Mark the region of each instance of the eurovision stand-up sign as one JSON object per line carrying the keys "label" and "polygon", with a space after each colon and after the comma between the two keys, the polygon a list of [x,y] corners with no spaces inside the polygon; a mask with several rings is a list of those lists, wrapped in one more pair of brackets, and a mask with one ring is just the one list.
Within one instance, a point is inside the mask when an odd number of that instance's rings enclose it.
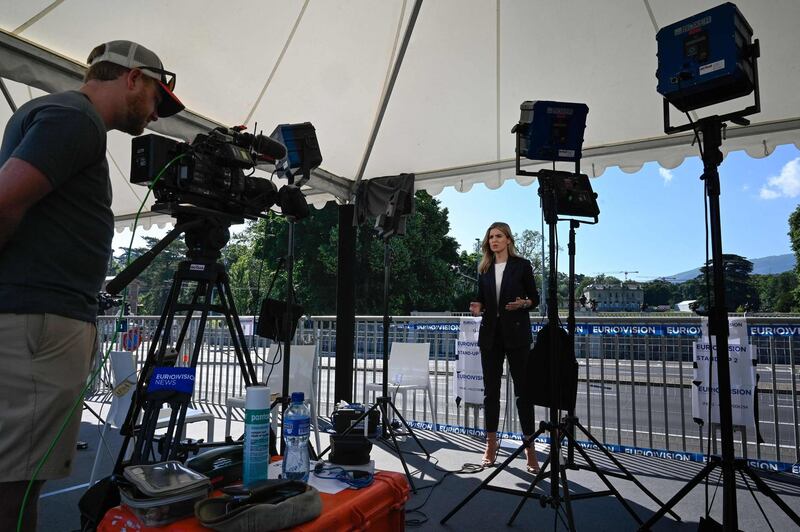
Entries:
{"label": "eurovision stand-up sign", "polygon": [[453,389],[456,402],[462,401],[471,404],[483,404],[484,388],[479,346],[478,341],[481,318],[466,317],[460,319],[459,330],[456,345],[457,360],[454,375]]}
{"label": "eurovision stand-up sign", "polygon": [[[745,426],[755,431],[754,401],[756,390],[756,365],[757,357],[756,347],[749,344],[745,318],[730,318],[728,357],[730,368],[731,396],[733,425]],[[703,318],[701,339],[694,343],[694,373],[692,393],[692,410],[694,418],[708,422],[709,401],[711,401],[711,423],[719,423],[719,389],[717,381],[717,351],[716,338],[709,337],[707,319]],[[709,365],[711,365],[711,375],[709,375]]]}

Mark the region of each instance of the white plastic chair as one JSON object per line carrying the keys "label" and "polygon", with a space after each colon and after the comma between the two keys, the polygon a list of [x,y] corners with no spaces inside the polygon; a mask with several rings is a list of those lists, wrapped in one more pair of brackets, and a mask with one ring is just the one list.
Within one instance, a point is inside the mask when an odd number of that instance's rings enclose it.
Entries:
{"label": "white plastic chair", "polygon": [[[438,427],[430,380],[429,363],[430,343],[412,343],[394,342],[391,346],[388,367],[388,392],[391,397],[395,397],[398,393],[402,394],[403,400],[402,410],[405,418],[407,402],[407,391],[414,393],[418,390],[425,390],[429,404],[434,427]],[[382,382],[366,383],[366,391],[375,394],[382,392]]]}
{"label": "white plastic chair", "polygon": [[[316,407],[317,399],[316,394],[317,372],[318,368],[317,361],[316,345],[292,345],[290,355],[290,367],[289,392],[303,392],[310,407],[311,423],[315,433],[316,449],[320,449],[320,440]],[[272,370],[268,384],[272,393],[281,392],[283,380],[283,359],[273,366],[269,363],[274,363],[278,354],[278,344],[274,343],[270,346],[264,366],[264,379],[268,375],[272,366]],[[226,421],[225,436],[229,436],[230,432],[233,408],[245,408],[245,396],[231,396],[226,399]],[[277,426],[277,408],[272,411],[273,426]]]}
{"label": "white plastic chair", "polygon": [[[90,476],[89,485],[93,484],[100,459],[105,434],[109,426],[116,428],[120,428],[124,422],[131,405],[132,397],[137,385],[137,375],[135,353],[128,351],[110,351],[109,358],[114,390],[121,389],[121,383],[126,382],[127,390],[119,396],[112,394],[111,405],[100,436],[100,440]],[[212,443],[214,436],[214,415],[209,413],[194,409],[188,408],[186,414],[183,430],[185,436],[186,425],[195,422],[207,422],[207,441]],[[171,408],[163,408],[160,412],[156,428],[168,427],[171,414]]]}

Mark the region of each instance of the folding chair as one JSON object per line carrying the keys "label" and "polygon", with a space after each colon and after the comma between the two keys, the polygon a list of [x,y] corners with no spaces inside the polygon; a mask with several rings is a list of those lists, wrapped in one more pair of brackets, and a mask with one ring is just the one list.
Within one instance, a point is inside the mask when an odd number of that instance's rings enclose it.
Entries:
{"label": "folding chair", "polygon": [[[318,422],[316,386],[317,382],[318,364],[316,345],[291,345],[289,392],[303,392],[310,406],[311,416],[311,423],[315,433],[316,449],[321,449]],[[278,343],[273,343],[270,347],[265,361],[263,378],[270,376],[267,384],[273,393],[281,391],[283,380],[283,359],[278,357]],[[233,408],[244,408],[245,402],[244,396],[231,396],[226,399],[226,423],[225,436],[229,436],[230,432]],[[277,408],[272,413],[273,424],[277,427]],[[270,367],[272,371],[270,375]]]}
{"label": "folding chair", "polygon": [[[388,367],[388,392],[392,398],[398,393],[402,394],[403,400],[403,415],[406,416],[407,392],[414,393],[418,390],[425,390],[429,402],[432,419],[435,427],[437,427],[436,409],[434,405],[430,380],[429,361],[430,343],[412,343],[394,342],[391,346]],[[366,390],[373,393],[373,401],[375,393],[382,393],[382,382],[366,383]]]}

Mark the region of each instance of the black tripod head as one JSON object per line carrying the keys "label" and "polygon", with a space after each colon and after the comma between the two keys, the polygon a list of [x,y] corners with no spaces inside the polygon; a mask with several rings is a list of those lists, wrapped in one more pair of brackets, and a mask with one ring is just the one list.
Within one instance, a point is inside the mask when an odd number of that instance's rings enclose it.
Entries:
{"label": "black tripod head", "polygon": [[[187,248],[187,258],[192,261],[215,261],[221,257],[221,251],[228,242],[230,237],[230,221],[217,218],[201,218],[199,225],[194,225],[185,232],[185,241]],[[178,220],[178,225],[183,224],[180,216]]]}
{"label": "black tripod head", "polygon": [[228,242],[230,235],[229,229],[231,225],[243,223],[244,219],[241,217],[206,208],[170,203],[154,205],[152,210],[171,215],[176,218],[176,226],[168,234],[147,252],[136,259],[106,285],[106,291],[113,296],[118,294],[151,264],[155,257],[177,238],[182,233],[186,233],[187,259],[191,261],[214,262],[221,257],[221,251]]}

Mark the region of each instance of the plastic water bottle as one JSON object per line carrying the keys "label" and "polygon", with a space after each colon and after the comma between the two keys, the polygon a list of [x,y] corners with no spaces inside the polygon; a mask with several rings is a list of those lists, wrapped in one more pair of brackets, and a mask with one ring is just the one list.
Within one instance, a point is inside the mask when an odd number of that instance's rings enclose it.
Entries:
{"label": "plastic water bottle", "polygon": [[260,386],[251,386],[246,389],[245,408],[245,431],[243,455],[243,484],[248,485],[268,478],[270,423],[270,411],[269,407],[270,391],[268,387]]}
{"label": "plastic water bottle", "polygon": [[309,462],[308,445],[310,430],[310,409],[304,402],[304,393],[295,391],[291,396],[291,404],[284,414],[283,431],[286,445],[283,461],[282,475],[284,479],[308,481],[310,464]]}

